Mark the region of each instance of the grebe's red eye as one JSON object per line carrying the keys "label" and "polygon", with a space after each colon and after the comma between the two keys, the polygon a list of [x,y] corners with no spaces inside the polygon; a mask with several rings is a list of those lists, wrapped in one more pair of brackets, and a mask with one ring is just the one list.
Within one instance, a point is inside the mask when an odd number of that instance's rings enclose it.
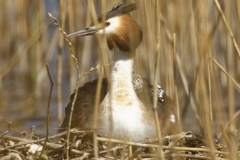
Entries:
{"label": "grebe's red eye", "polygon": [[110,22],[106,22],[105,25],[108,26],[110,25]]}

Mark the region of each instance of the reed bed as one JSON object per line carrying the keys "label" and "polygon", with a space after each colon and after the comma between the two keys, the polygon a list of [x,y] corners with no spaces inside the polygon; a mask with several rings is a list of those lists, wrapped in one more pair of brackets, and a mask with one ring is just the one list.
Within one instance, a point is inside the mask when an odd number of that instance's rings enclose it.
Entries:
{"label": "reed bed", "polygon": [[[2,139],[2,145],[0,149],[0,160],[7,156],[34,157],[46,157],[80,159],[96,158],[117,159],[155,159],[159,158],[158,141],[145,141],[141,143],[125,142],[98,137],[95,132],[78,131],[74,141],[65,138],[72,130],[52,138],[50,135],[55,135],[64,115],[63,110],[66,105],[73,90],[87,82],[100,76],[109,76],[109,66],[112,55],[108,50],[103,36],[75,38],[65,41],[64,32],[71,33],[87,26],[98,16],[110,9],[120,1],[76,0],[66,1],[62,0],[58,2],[21,0],[17,1],[9,0],[0,2],[0,15],[1,19],[0,28],[0,34],[2,38],[0,45],[0,131]],[[177,107],[182,130],[193,133],[177,135],[177,140],[163,138],[162,148],[165,159],[239,159],[239,130],[240,120],[239,116],[240,110],[240,54],[239,50],[240,40],[240,1],[204,0],[199,1],[183,0],[129,0],[125,1],[138,3],[138,9],[131,14],[143,29],[143,40],[137,51],[135,62],[135,73],[147,78],[153,84],[160,84],[168,95],[174,100]],[[38,146],[44,146],[44,152],[29,153],[30,143]],[[50,72],[54,83],[51,96],[49,96],[50,84],[48,76]],[[61,30],[53,25],[54,20],[47,15],[48,11],[57,19],[57,23]],[[27,133],[24,138],[20,138],[19,132],[27,130],[34,125]],[[87,140],[79,142],[89,136],[94,137],[94,141]],[[45,67],[46,63],[50,64],[48,72]],[[108,144],[118,144],[119,149]],[[49,147],[48,143],[55,144],[55,147]],[[18,144],[23,141],[28,144]],[[39,140],[40,137],[48,137]],[[11,120],[11,125],[7,126]]]}

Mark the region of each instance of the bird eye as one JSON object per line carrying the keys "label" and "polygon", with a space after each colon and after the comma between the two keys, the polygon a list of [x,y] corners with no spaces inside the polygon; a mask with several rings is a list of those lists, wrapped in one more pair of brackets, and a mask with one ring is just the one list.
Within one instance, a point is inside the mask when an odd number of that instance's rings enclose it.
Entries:
{"label": "bird eye", "polygon": [[108,26],[110,25],[110,22],[106,22],[105,25]]}

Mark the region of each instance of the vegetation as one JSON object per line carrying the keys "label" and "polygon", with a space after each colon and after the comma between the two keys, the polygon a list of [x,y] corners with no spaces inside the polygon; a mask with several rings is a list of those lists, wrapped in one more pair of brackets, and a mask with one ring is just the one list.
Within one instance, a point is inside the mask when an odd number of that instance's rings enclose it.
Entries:
{"label": "vegetation", "polygon": [[[99,15],[109,10],[120,1],[115,0],[107,1],[90,0],[86,1],[81,0],[61,1],[55,5],[53,1],[6,0],[0,2],[0,33],[1,37],[0,52],[0,132],[2,139],[0,149],[0,159],[15,157],[19,159],[35,158],[40,156],[46,159],[48,155],[54,158],[79,158],[86,159],[96,156],[115,159],[119,158],[155,158],[159,156],[157,149],[159,145],[158,140],[146,141],[136,144],[132,142],[110,141],[120,145],[117,151],[109,147],[109,141],[94,134],[95,142],[89,141],[88,136],[92,137],[91,131],[79,132],[72,130],[81,141],[68,141],[64,135],[60,140],[61,135],[56,135],[57,129],[63,118],[63,110],[69,100],[70,95],[76,87],[99,76],[102,68],[106,69],[105,76],[111,62],[112,53],[108,51],[103,37],[95,37],[73,38],[65,42],[64,32],[71,33],[87,26],[96,18],[95,12]],[[239,159],[239,142],[240,86],[240,53],[239,49],[240,39],[240,1],[236,0],[229,1],[215,0],[210,1],[204,0],[199,1],[183,0],[128,0],[138,4],[138,9],[131,13],[134,18],[140,25],[143,31],[143,42],[137,50],[135,62],[135,72],[149,79],[152,84],[156,81],[164,88],[165,92],[173,98],[178,109],[183,131],[193,131],[167,137],[163,137],[164,145],[160,145],[164,150],[164,158],[213,159]],[[33,143],[44,147],[44,152],[33,153],[30,149]],[[48,12],[58,19],[57,23],[61,30],[53,25],[54,19],[48,16]],[[51,75],[54,83],[53,90],[50,90],[51,83]],[[49,71],[46,70],[46,63],[49,64]],[[96,146],[99,146],[99,154],[93,154],[98,152]],[[16,142],[25,142],[24,146]],[[43,138],[48,136],[48,142]],[[176,147],[171,147],[173,142]],[[71,151],[65,148],[71,147]],[[48,94],[52,91],[52,96]],[[22,130],[31,130],[26,132]],[[23,135],[19,135],[20,131]]]}

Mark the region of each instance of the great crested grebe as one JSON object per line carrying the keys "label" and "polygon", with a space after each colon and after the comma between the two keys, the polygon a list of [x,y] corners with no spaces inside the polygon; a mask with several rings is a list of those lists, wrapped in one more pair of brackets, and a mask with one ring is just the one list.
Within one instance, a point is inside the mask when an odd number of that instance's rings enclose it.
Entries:
{"label": "great crested grebe", "polygon": [[[131,136],[133,141],[139,141],[145,138],[156,138],[157,134],[153,110],[153,91],[154,87],[148,83],[148,81],[133,73],[133,59],[135,55],[135,51],[142,41],[142,30],[135,20],[128,13],[138,8],[134,2],[130,4],[119,4],[110,11],[106,13],[106,21],[102,23],[102,17],[98,17],[98,24],[91,25],[84,29],[68,35],[69,37],[78,36],[83,36],[99,34],[106,34],[107,40],[107,44],[110,50],[114,50],[115,61],[111,70],[111,88],[108,89],[107,79],[105,77],[102,81],[98,119],[98,132],[103,136],[107,137],[110,132],[110,112],[112,112],[112,138],[127,140]],[[97,80],[95,80],[84,84],[84,85],[78,89],[77,97],[74,108],[71,125],[71,128],[85,129],[89,129],[93,128],[94,110],[94,105],[97,87]],[[165,94],[161,87],[157,86],[158,92],[158,102],[157,107],[160,124],[163,128],[168,123],[172,125],[177,125],[177,118],[175,112],[174,102]],[[62,130],[67,128],[74,95],[74,92],[71,96],[69,104],[65,109],[65,118],[61,126]]]}

